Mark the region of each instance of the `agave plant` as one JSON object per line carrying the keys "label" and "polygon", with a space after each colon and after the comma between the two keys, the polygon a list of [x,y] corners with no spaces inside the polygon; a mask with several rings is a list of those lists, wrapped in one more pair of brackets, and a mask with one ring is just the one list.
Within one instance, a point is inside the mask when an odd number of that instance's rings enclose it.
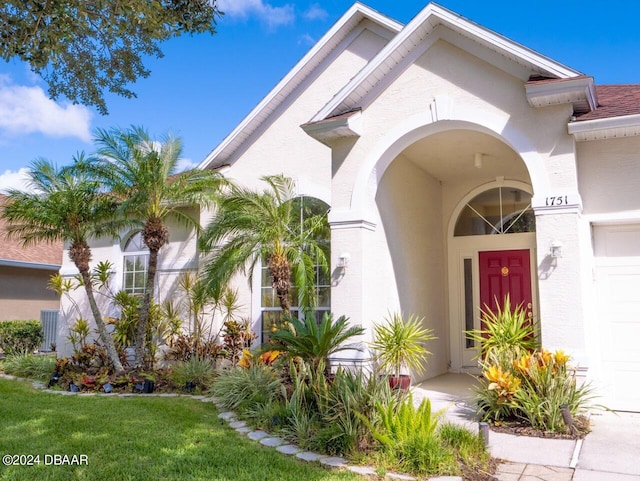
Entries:
{"label": "agave plant", "polygon": [[338,352],[351,349],[359,349],[354,343],[345,344],[349,339],[364,333],[364,329],[360,326],[348,326],[348,317],[342,316],[334,321],[332,313],[325,313],[318,324],[314,316],[309,315],[303,320],[291,317],[285,322],[283,327],[270,335],[270,342],[265,348],[280,351],[287,353],[291,357],[299,357],[308,362],[315,371],[323,364],[326,372],[330,371],[329,357]]}

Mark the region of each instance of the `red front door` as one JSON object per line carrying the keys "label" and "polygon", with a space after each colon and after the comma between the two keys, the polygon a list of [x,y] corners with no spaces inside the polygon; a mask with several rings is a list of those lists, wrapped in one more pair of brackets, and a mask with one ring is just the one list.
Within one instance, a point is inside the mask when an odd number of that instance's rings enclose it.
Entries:
{"label": "red front door", "polygon": [[485,305],[495,312],[497,307],[496,301],[502,305],[505,297],[509,293],[512,308],[522,303],[524,307],[530,313],[532,309],[532,299],[530,257],[530,251],[526,248],[521,250],[491,251],[479,252],[480,290],[480,306],[485,310]]}

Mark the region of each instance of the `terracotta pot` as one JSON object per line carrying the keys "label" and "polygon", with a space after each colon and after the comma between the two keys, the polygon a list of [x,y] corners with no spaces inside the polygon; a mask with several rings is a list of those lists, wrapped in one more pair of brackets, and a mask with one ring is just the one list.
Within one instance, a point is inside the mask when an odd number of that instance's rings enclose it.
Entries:
{"label": "terracotta pot", "polygon": [[399,377],[391,375],[387,377],[391,388],[392,389],[400,389],[406,391],[409,389],[411,382],[410,375],[400,375]]}

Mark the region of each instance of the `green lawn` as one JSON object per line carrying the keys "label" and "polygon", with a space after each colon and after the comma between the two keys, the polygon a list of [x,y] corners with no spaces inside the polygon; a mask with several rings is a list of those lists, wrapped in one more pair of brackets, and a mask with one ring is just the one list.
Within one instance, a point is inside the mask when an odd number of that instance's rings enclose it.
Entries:
{"label": "green lawn", "polygon": [[[133,397],[127,398],[62,396],[35,390],[27,383],[0,379],[0,455],[12,454],[39,455],[41,464],[34,466],[0,466],[0,480],[160,480],[255,481],[259,480],[326,481],[363,479],[351,473],[331,471],[293,459],[240,436],[217,417],[215,405],[186,398]],[[53,455],[87,455],[88,465],[66,466],[45,465],[45,461],[53,460]]]}

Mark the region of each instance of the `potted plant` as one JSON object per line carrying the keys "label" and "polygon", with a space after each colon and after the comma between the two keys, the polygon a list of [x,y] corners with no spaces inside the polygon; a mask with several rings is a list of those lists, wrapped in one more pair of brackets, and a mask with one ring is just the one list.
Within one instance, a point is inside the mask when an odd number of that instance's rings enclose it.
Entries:
{"label": "potted plant", "polygon": [[408,373],[402,375],[402,370],[412,370],[417,373],[423,372],[423,362],[430,353],[423,344],[428,341],[436,339],[431,329],[423,329],[422,324],[424,318],[419,318],[412,314],[406,321],[401,313],[389,313],[382,324],[374,324],[374,338],[370,346],[374,352],[374,358],[378,363],[380,368],[385,371],[390,372],[389,379],[390,386],[395,389],[400,388],[406,390],[410,387],[410,377]]}

